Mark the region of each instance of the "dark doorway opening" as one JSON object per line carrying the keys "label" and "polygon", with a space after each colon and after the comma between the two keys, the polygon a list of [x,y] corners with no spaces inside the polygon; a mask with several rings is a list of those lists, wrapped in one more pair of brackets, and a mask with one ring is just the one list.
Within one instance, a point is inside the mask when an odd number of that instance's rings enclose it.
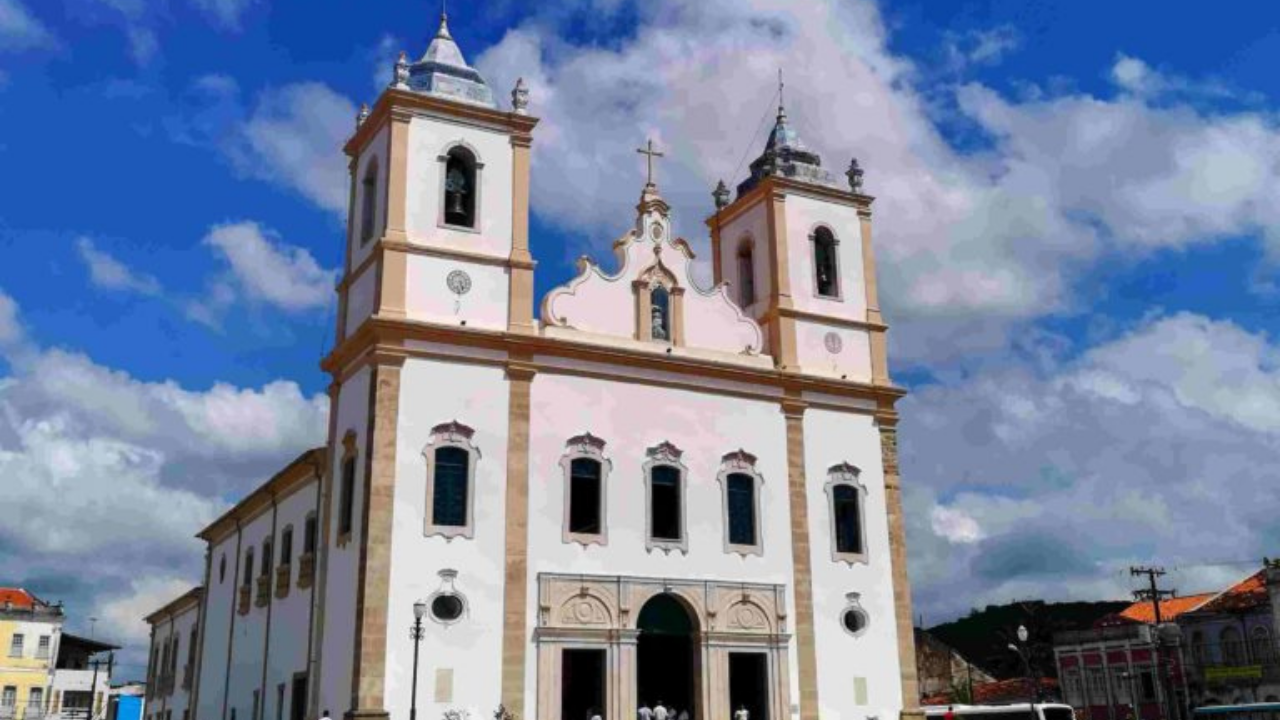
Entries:
{"label": "dark doorway opening", "polygon": [[290,710],[289,716],[291,720],[306,720],[307,698],[307,679],[305,675],[295,677],[292,684]]}
{"label": "dark doorway opening", "polygon": [[605,717],[606,652],[602,649],[565,649],[562,656],[561,707],[560,720],[588,720],[594,715]]}
{"label": "dark doorway opening", "polygon": [[744,707],[748,710],[750,720],[769,720],[768,709],[768,677],[767,656],[762,653],[729,653],[729,678],[731,711],[736,714],[739,709]]}
{"label": "dark doorway opening", "polygon": [[673,717],[684,711],[692,718],[698,718],[696,679],[700,671],[695,655],[695,628],[694,620],[681,602],[669,594],[660,594],[648,601],[640,611],[637,625],[639,632],[637,644],[637,689],[639,702],[653,709],[661,703]]}

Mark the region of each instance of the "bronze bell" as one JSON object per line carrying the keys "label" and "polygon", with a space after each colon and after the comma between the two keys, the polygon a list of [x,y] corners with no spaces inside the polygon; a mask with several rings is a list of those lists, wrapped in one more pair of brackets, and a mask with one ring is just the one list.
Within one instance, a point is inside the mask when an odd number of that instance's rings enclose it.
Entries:
{"label": "bronze bell", "polygon": [[455,191],[448,193],[449,197],[449,202],[447,210],[450,214],[465,214],[465,209],[463,203],[462,191]]}

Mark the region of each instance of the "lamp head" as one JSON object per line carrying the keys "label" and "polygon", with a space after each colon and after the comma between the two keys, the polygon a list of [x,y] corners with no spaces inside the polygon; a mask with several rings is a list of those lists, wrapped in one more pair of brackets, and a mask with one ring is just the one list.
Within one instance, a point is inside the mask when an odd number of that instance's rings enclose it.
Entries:
{"label": "lamp head", "polygon": [[1017,636],[1019,641],[1024,643],[1028,641],[1029,635],[1027,628],[1023,625],[1019,625],[1017,629]]}
{"label": "lamp head", "polygon": [[427,605],[424,600],[419,600],[414,603],[413,607],[414,617],[418,620],[422,619],[425,614]]}

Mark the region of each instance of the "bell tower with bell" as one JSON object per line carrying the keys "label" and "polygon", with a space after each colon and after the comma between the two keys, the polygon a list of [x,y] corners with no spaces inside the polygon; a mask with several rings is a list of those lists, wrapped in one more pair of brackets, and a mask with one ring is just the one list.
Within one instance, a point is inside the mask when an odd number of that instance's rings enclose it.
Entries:
{"label": "bell tower with bell", "polygon": [[345,271],[340,286],[339,345],[372,318],[403,320],[533,334],[533,262],[528,246],[529,158],[535,119],[527,115],[528,91],[522,79],[511,92],[510,110],[500,108],[483,77],[468,64],[450,31],[447,14],[442,12],[438,29],[425,53],[414,62],[403,52],[393,67],[389,85],[372,108],[361,107],[354,135],[344,147],[350,161],[351,197]]}

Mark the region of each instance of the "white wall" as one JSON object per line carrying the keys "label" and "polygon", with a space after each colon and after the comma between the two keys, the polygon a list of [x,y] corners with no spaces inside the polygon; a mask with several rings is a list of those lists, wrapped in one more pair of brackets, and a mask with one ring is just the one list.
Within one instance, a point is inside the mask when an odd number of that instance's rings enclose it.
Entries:
{"label": "white wall", "polygon": [[[787,491],[785,421],[777,403],[740,399],[645,385],[541,373],[534,379],[531,414],[528,627],[537,625],[537,573],[549,572],[710,579],[792,585],[790,514]],[[613,464],[606,484],[608,546],[562,542],[565,482],[560,464],[567,439],[587,431],[606,441],[605,455]],[[645,487],[642,469],[647,449],[666,440],[684,451],[682,460],[688,469],[686,491],[688,554],[646,551]],[[722,519],[723,491],[716,479],[723,455],[742,448],[758,457],[757,468],[763,477],[759,501],[763,556],[744,556],[724,552],[725,525]],[[535,717],[536,655],[531,646],[527,668],[525,717]],[[798,699],[798,682],[792,670],[790,697]],[[794,608],[794,595],[788,590],[788,604]],[[791,668],[798,667],[792,649]]]}
{"label": "white wall", "polygon": [[[465,323],[470,327],[498,330],[506,330],[508,323],[509,278],[506,268],[449,259],[411,255],[407,258],[406,313],[410,319],[455,325]],[[470,290],[460,298],[447,287],[447,276],[456,269],[465,272],[471,280]]]}
{"label": "white wall", "polygon": [[[278,507],[276,543],[277,568],[281,559],[281,538],[286,527],[293,526],[293,542],[288,595],[278,599],[274,592],[275,575],[273,570],[272,610],[263,720],[289,719],[291,711],[293,675],[308,672],[307,658],[312,590],[298,588],[299,557],[303,552],[306,516],[315,512],[318,483],[314,479],[281,502]],[[279,684],[285,684],[284,707],[278,707],[277,689]]]}
{"label": "white wall", "polygon": [[[253,571],[248,612],[243,615],[235,613],[232,631],[233,642],[229,672],[228,695],[228,719],[234,708],[236,720],[258,720],[252,715],[253,703],[253,691],[261,689],[263,665],[266,647],[267,608],[256,606],[257,587],[263,566],[263,541],[272,535],[272,513],[269,509],[246,524],[241,531],[242,538],[240,576],[236,579],[237,585],[243,584],[246,569],[244,559],[249,548],[253,549]],[[278,556],[278,546],[272,551]]]}
{"label": "white wall", "polygon": [[[457,570],[456,588],[467,600],[467,614],[462,621],[448,627],[426,619],[418,687],[419,717],[438,718],[447,707],[469,708],[472,718],[488,718],[500,701],[500,681],[505,550],[505,490],[508,413],[508,384],[500,368],[412,359],[402,369],[397,449],[391,584],[389,600],[385,706],[393,718],[407,716],[413,647],[408,638],[415,600],[424,599],[440,587],[439,570]],[[481,454],[475,466],[474,539],[423,535],[426,512],[426,462],[423,452],[434,426],[455,420],[476,430],[473,442]],[[453,703],[439,704],[434,694],[436,673],[441,669],[453,670]]]}
{"label": "white wall", "polygon": [[[797,309],[852,320],[864,321],[866,309],[860,222],[855,207],[810,198],[797,194],[789,194],[784,204],[787,224],[790,280],[793,301]],[[841,299],[837,300],[818,296],[816,288],[816,273],[813,257],[813,246],[810,236],[818,224],[825,224],[833,231],[838,243],[838,268]]]}
{"label": "white wall", "polygon": [[[194,604],[175,615],[166,617],[153,627],[152,648],[159,648],[158,661],[163,664],[166,647],[172,648],[177,638],[177,660],[172,664],[176,669],[173,681],[172,693],[151,698],[147,713],[168,712],[174,720],[183,720],[185,711],[190,709],[191,694],[196,686],[195,667],[188,669],[192,636],[192,630],[199,626],[199,604]],[[69,690],[89,690],[92,680],[93,670],[79,671],[57,670],[55,674],[54,690],[59,692]],[[109,686],[109,679],[100,673],[98,690],[105,694]],[[158,682],[163,666],[157,666],[148,674],[154,682]],[[183,679],[188,672],[193,673],[189,687],[184,687]]]}
{"label": "white wall", "polygon": [[742,281],[739,274],[737,257],[744,240],[751,239],[753,246],[753,254],[756,302],[747,309],[750,316],[757,317],[764,309],[771,290],[771,261],[769,255],[769,241],[766,205],[761,202],[721,227],[720,264],[723,279],[731,284],[731,295],[737,302],[741,297]]}
{"label": "white wall", "polygon": [[[237,544],[238,534],[233,532],[211,546],[210,555],[212,564],[208,586],[204,590],[205,617],[202,624],[205,637],[200,668],[198,703],[196,715],[201,720],[223,720],[223,711],[229,642],[229,631],[235,611],[236,593],[239,581],[239,566],[237,558]],[[219,570],[225,557],[225,574]]]}
{"label": "white wall", "polygon": [[[349,208],[351,236],[348,240],[351,244],[351,269],[357,267],[366,258],[385,228],[387,204],[386,199],[388,164],[388,154],[389,132],[385,125],[375,135],[365,147],[356,164],[354,207]],[[363,220],[361,214],[362,205],[361,196],[365,174],[370,164],[376,160],[378,164],[377,177],[378,200],[374,203],[375,212],[374,235],[368,242],[362,242],[361,233]]]}
{"label": "white wall", "polygon": [[[510,254],[512,229],[512,150],[508,134],[435,118],[412,118],[409,130],[409,155],[407,169],[406,229],[411,242],[506,258]],[[440,228],[443,162],[437,159],[456,143],[463,143],[472,150],[484,167],[478,170],[480,189],[479,196],[478,233]]]}
{"label": "white wall", "polygon": [[374,309],[375,285],[378,275],[377,268],[371,264],[347,290],[347,301],[345,323],[345,336],[350,336],[355,333],[363,322],[372,314]]}
{"label": "white wall", "polygon": [[[336,445],[326,480],[330,502],[328,535],[322,532],[319,542],[324,543],[327,536],[327,571],[326,584],[318,590],[324,593],[324,625],[322,629],[319,710],[329,709],[334,717],[340,717],[351,705],[352,657],[353,651],[361,523],[354,523],[351,542],[341,547],[336,544],[339,496],[337,492],[343,456],[342,440],[349,430],[355,433],[359,454],[356,464],[356,489],[363,488],[364,479],[370,371],[363,368],[341,385],[337,404]],[[355,519],[362,516],[364,500],[362,492],[356,492],[353,510]],[[317,566],[317,582],[321,569]]]}
{"label": "white wall", "polygon": [[[870,416],[810,408],[805,417],[806,468],[811,542],[819,694],[822,718],[863,720],[870,716],[895,718],[902,705],[884,486],[879,436]],[[845,461],[861,469],[860,481],[866,488],[865,520],[868,563],[851,565],[833,561],[830,509],[825,489],[828,468]],[[840,622],[849,592],[861,592],[860,604],[868,616],[868,625],[857,638],[847,633]],[[855,678],[865,678],[867,697],[866,706],[855,705]]]}
{"label": "white wall", "polygon": [[[805,373],[858,381],[870,382],[871,377],[870,337],[868,331],[835,324],[831,324],[806,320],[796,323],[797,358]],[[826,346],[827,336],[830,332],[839,338],[840,346],[838,353],[831,353]]]}

